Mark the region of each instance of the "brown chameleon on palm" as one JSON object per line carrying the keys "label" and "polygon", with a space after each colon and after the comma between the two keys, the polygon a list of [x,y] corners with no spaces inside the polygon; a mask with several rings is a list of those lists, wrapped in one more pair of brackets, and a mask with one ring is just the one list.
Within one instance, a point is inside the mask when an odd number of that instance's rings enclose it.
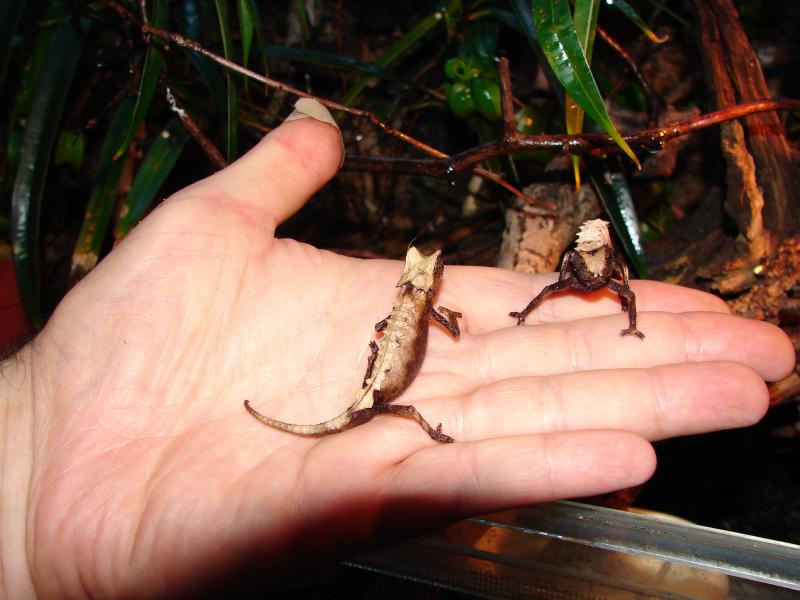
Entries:
{"label": "brown chameleon on palm", "polygon": [[636,301],[634,292],[630,289],[627,265],[618,260],[609,233],[609,223],[601,219],[587,220],[579,227],[574,248],[566,253],[562,261],[558,281],[545,287],[534,297],[522,311],[508,313],[517,320],[517,325],[522,325],[528,316],[541,302],[549,294],[570,288],[583,292],[595,291],[605,287],[618,294],[622,304],[622,310],[628,312],[629,326],[621,331],[621,335],[634,335],[642,339],[646,336],[636,328]]}

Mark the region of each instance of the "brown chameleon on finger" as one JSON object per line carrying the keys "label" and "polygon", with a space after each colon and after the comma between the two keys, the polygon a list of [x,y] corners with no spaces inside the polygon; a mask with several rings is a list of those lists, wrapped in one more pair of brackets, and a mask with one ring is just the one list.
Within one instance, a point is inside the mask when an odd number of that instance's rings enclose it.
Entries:
{"label": "brown chameleon on finger", "polygon": [[371,352],[363,382],[354,402],[342,413],[326,421],[315,424],[294,424],[273,419],[257,412],[246,399],[244,404],[249,413],[264,424],[285,431],[304,436],[323,436],[340,432],[368,421],[379,414],[390,414],[415,420],[432,439],[444,443],[454,442],[453,438],[443,433],[441,423],[434,429],[413,406],[389,404],[406,390],[419,372],[426,351],[430,319],[436,320],[456,338],[461,334],[457,320],[462,314],[442,307],[433,308],[433,301],[442,280],[444,266],[440,250],[426,257],[413,246],[407,252],[404,269],[397,285],[401,290],[389,316],[375,325],[375,329],[384,335],[379,341],[370,343]]}
{"label": "brown chameleon on finger", "polygon": [[563,258],[559,274],[559,278],[556,282],[545,287],[520,312],[512,312],[508,315],[517,319],[517,325],[522,325],[528,316],[549,294],[570,288],[583,292],[589,292],[604,288],[614,291],[620,298],[623,312],[627,311],[630,325],[621,331],[621,335],[634,335],[643,340],[645,336],[637,327],[636,297],[630,286],[627,266],[617,258],[609,233],[609,223],[601,219],[585,221],[579,228],[574,249],[568,251]]}

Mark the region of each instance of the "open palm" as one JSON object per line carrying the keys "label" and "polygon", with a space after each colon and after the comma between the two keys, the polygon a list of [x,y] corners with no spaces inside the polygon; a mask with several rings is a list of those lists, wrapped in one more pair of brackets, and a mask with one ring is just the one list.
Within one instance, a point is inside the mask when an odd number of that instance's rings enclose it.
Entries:
{"label": "open palm", "polygon": [[352,402],[364,373],[374,324],[390,311],[401,262],[354,260],[273,236],[274,229],[335,173],[340,157],[338,132],[330,126],[305,118],[281,126],[233,166],[167,200],[66,297],[29,353],[33,404],[33,463],[28,504],[26,550],[34,585],[42,596],[149,596],[187,588],[259,563],[265,573],[338,555],[388,536],[411,532],[471,514],[559,498],[599,493],[645,481],[655,464],[648,440],[751,423],[762,415],[767,397],[763,379],[781,378],[792,366],[792,348],[777,328],[728,315],[723,303],[707,295],[650,281],[635,284],[645,341],[618,336],[625,318],[612,294],[565,295],[547,300],[525,327],[516,327],[507,312],[521,308],[551,277],[534,278],[493,268],[447,267],[438,303],[463,313],[461,338],[457,341],[434,324],[422,372],[402,398],[458,442],[447,446],[435,443],[413,422],[386,416],[340,434],[319,438],[300,437],[264,427],[243,410],[244,398],[266,416],[308,424],[332,418]]}

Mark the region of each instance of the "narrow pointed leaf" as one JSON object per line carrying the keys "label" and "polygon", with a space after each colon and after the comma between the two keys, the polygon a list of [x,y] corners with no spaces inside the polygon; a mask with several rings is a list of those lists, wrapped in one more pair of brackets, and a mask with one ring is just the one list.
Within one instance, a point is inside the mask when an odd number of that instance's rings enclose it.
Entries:
{"label": "narrow pointed leaf", "polygon": [[587,65],[591,65],[595,35],[600,4],[600,0],[576,0],[574,9],[573,20],[576,34],[587,61]]}
{"label": "narrow pointed leaf", "polygon": [[[565,94],[565,119],[566,129],[568,134],[576,134],[581,132],[583,128],[584,112],[573,98],[569,94]],[[576,190],[580,188],[581,179],[580,178],[580,157],[576,155],[571,155]]]}
{"label": "narrow pointed leaf", "polygon": [[10,233],[14,263],[22,300],[32,325],[36,329],[42,328],[43,320],[40,299],[38,242],[39,238],[39,217],[43,193],[55,141],[60,129],[59,124],[65,101],[75,73],[81,50],[80,40],[69,22],[63,22],[53,36],[44,60],[30,107],[20,153],[20,160],[12,193]]}
{"label": "narrow pointed leaf", "polygon": [[[255,0],[237,0],[237,10],[239,18],[240,30],[240,34],[242,45],[242,64],[247,68],[254,39],[259,45],[263,45],[265,41],[257,5]],[[261,53],[261,60],[264,75],[268,75],[268,65],[265,54]],[[248,81],[247,77],[244,81],[246,91],[249,79]]]}
{"label": "narrow pointed leaf", "polygon": [[[398,58],[403,55],[439,23],[443,21],[444,16],[442,11],[436,11],[426,17],[405,34],[383,54],[379,58],[376,63],[379,67],[384,68],[388,66]],[[370,77],[362,77],[351,87],[342,99],[342,104],[351,105],[361,93],[369,82]]]}
{"label": "narrow pointed leaf", "polygon": [[662,11],[670,16],[675,20],[685,27],[689,27],[690,23],[685,19],[675,12],[669,8],[666,1],[654,0],[648,0],[649,3],[658,9]]}
{"label": "narrow pointed leaf", "polygon": [[331,67],[344,70],[362,73],[371,77],[378,77],[385,80],[409,83],[406,79],[399,76],[393,71],[373,63],[364,62],[348,56],[344,56],[328,52],[303,48],[272,45],[265,45],[260,47],[261,52],[269,58],[283,59],[288,61],[306,63]]}
{"label": "narrow pointed leaf", "polygon": [[[224,117],[225,123],[225,144],[227,161],[232,162],[237,156],[238,122],[237,87],[233,74],[229,69],[225,69],[226,94],[225,113]],[[235,61],[233,44],[226,0],[215,0],[215,4],[223,47],[224,58]]]}
{"label": "narrow pointed leaf", "polygon": [[78,281],[96,265],[113,211],[117,203],[121,176],[125,161],[125,155],[117,158],[115,152],[125,138],[135,107],[132,99],[128,99],[119,106],[112,119],[100,151],[100,158],[98,162],[98,171],[95,176],[95,185],[91,193],[81,230],[73,253],[70,274],[72,282]]}
{"label": "narrow pointed leaf", "polygon": [[[259,46],[263,46],[266,42],[266,38],[264,34],[257,3],[255,0],[242,0],[248,7],[248,11],[252,17],[254,27],[255,39]],[[262,54],[261,57],[263,72],[265,76],[269,76],[269,67],[266,55]]]}
{"label": "narrow pointed leaf", "polygon": [[487,19],[491,19],[523,34],[523,25],[519,21],[513,12],[506,10],[495,8],[488,8],[475,11],[471,13],[467,16],[467,20],[471,22]]}
{"label": "narrow pointed leaf", "polygon": [[304,0],[295,0],[294,4],[297,15],[300,22],[302,32],[303,42],[307,42],[310,37],[310,28],[309,19]]}
{"label": "narrow pointed leaf", "polygon": [[[591,65],[594,41],[596,30],[597,18],[600,4],[599,0],[575,0],[573,19],[578,39],[588,64]],[[565,113],[566,129],[568,134],[577,134],[583,132],[584,111],[571,95],[565,94]],[[572,160],[576,189],[580,189],[580,160],[578,156],[573,155]]]}
{"label": "narrow pointed leaf", "polygon": [[564,91],[560,83],[549,64],[549,63],[543,52],[538,40],[532,18],[532,13],[529,0],[509,0],[520,27],[521,32],[527,40],[536,57],[537,62],[547,79],[553,94],[560,105],[564,105]]}
{"label": "narrow pointed leaf", "polygon": [[254,35],[254,17],[248,8],[250,8],[246,0],[237,0],[237,9],[239,21],[240,34],[242,47],[242,65],[247,68],[249,61],[250,51]]}
{"label": "narrow pointed leaf", "polygon": [[556,75],[565,89],[591,118],[595,120],[620,147],[639,166],[639,161],[617,130],[609,116],[580,44],[571,15],[568,0],[532,0],[532,18],[542,50]]}
{"label": "narrow pointed leaf", "polygon": [[11,47],[15,31],[26,4],[26,0],[7,0],[0,3],[0,82],[5,81],[5,76],[9,58],[11,53]]}
{"label": "narrow pointed leaf", "polygon": [[633,8],[624,0],[606,0],[607,3],[619,10],[643,32],[647,38],[654,42],[659,44],[669,40],[668,36],[660,37],[655,34]]}
{"label": "narrow pointed leaf", "polygon": [[115,232],[115,238],[117,242],[124,238],[146,213],[152,204],[158,192],[175,165],[185,146],[189,136],[177,118],[173,118],[164,130],[156,137],[144,158],[136,174],[122,209],[122,214],[117,224]]}
{"label": "narrow pointed leaf", "polygon": [[[134,111],[125,136],[113,156],[115,160],[122,156],[126,151],[138,128],[144,120],[150,108],[164,64],[164,56],[161,48],[151,44],[147,49],[140,82],[139,90]],[[152,14],[150,18],[151,24],[156,27],[165,28],[168,22],[168,0],[154,0]]]}
{"label": "narrow pointed leaf", "polygon": [[[213,110],[215,114],[223,114],[227,103],[227,94],[221,68],[206,57],[190,51],[186,53],[187,58],[197,70],[205,84],[208,95],[213,104]],[[200,10],[195,0],[183,0],[178,6],[176,13],[176,19],[180,33],[189,39],[196,39],[200,37],[201,24]],[[223,125],[221,129],[221,135],[224,140],[226,129]]]}
{"label": "narrow pointed leaf", "polygon": [[83,162],[85,147],[85,137],[76,135],[72,131],[63,130],[57,140],[54,160],[54,164],[57,165],[67,164],[71,166],[75,169],[79,169]]}
{"label": "narrow pointed leaf", "polygon": [[593,185],[598,194],[615,231],[620,239],[624,250],[639,278],[648,278],[646,259],[642,243],[639,222],[628,185],[624,173],[612,170],[607,161],[588,155],[585,158],[588,172]]}

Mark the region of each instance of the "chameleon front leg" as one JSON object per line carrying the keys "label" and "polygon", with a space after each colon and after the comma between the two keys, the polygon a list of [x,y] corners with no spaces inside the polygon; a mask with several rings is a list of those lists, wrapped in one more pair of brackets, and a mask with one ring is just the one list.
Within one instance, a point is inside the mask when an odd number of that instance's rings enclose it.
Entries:
{"label": "chameleon front leg", "polygon": [[645,335],[637,329],[637,319],[635,295],[627,283],[621,284],[613,280],[609,280],[607,287],[618,294],[625,306],[626,304],[629,320],[629,327],[621,331],[620,335],[634,335],[644,340]]}
{"label": "chameleon front leg", "polygon": [[438,306],[438,311],[432,307],[430,309],[430,316],[447,329],[454,337],[458,338],[460,335],[460,330],[457,318],[461,318],[463,315],[459,312],[453,311],[442,306]]}
{"label": "chameleon front leg", "polygon": [[[623,263],[621,263],[615,259],[611,264],[612,276],[621,279],[623,287],[630,290],[629,273],[627,266]],[[626,298],[620,297],[621,301],[622,311],[624,312],[628,310],[628,299]]]}
{"label": "chameleon front leg", "polygon": [[510,312],[509,316],[516,318],[518,326],[523,324],[528,316],[541,302],[547,295],[564,289],[572,287],[575,282],[573,277],[568,275],[567,277],[561,278],[556,282],[544,287],[537,296],[535,296],[523,310],[518,312]]}
{"label": "chameleon front leg", "polygon": [[375,341],[371,341],[369,345],[371,351],[371,355],[368,359],[368,364],[367,368],[362,385],[362,389],[367,386],[367,380],[371,377],[376,359],[378,354],[379,349],[378,345]]}

